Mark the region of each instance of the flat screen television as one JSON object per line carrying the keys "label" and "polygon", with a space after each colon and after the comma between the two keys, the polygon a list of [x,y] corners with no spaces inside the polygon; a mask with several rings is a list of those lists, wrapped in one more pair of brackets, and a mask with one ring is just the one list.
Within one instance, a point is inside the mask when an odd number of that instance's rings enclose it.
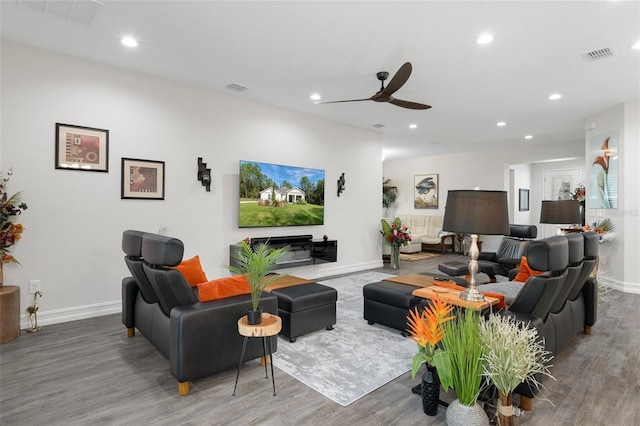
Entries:
{"label": "flat screen television", "polygon": [[324,190],[325,174],[324,170],[241,160],[239,175],[239,228],[293,226],[324,225]]}

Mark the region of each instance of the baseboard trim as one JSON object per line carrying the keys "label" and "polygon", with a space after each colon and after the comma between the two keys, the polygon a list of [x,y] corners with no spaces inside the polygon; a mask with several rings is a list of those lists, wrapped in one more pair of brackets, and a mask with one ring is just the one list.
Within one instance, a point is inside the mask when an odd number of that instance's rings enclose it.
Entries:
{"label": "baseboard trim", "polygon": [[[122,312],[122,303],[119,299],[118,301],[107,302],[68,308],[46,311],[37,310],[38,326],[43,326],[90,318],[118,313]],[[23,314],[20,319],[21,329],[28,329],[32,327],[27,314]]]}
{"label": "baseboard trim", "polygon": [[640,284],[621,281],[606,277],[598,277],[597,279],[599,284],[612,289],[621,291],[625,293],[640,294]]}

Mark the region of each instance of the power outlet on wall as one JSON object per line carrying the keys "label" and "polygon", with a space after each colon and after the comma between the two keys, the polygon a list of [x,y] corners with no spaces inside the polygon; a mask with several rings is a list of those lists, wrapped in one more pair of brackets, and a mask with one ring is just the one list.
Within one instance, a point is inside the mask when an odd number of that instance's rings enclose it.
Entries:
{"label": "power outlet on wall", "polygon": [[34,294],[38,291],[41,291],[41,281],[39,280],[30,280],[29,283],[29,292],[30,294]]}
{"label": "power outlet on wall", "polygon": [[606,265],[606,262],[607,260],[605,256],[600,255],[599,258],[599,263],[602,265]]}

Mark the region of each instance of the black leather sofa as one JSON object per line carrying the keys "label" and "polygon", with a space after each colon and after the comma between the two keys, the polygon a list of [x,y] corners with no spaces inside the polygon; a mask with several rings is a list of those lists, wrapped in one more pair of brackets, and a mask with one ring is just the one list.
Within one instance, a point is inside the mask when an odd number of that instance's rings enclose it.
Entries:
{"label": "black leather sofa", "polygon": [[[181,262],[184,249],[183,243],[179,239],[127,229],[123,234],[122,247],[125,254],[125,262],[133,276],[122,279],[122,321],[128,331],[129,336],[134,337],[136,328],[144,336],[169,360],[171,374],[178,380],[178,394],[183,395],[189,394],[189,382],[231,368],[237,368],[242,349],[243,339],[238,333],[237,320],[245,315],[251,304],[250,294],[199,303],[195,288],[191,288],[179,271],[169,268]],[[246,350],[245,361],[257,358],[263,355],[262,339],[249,339]],[[259,304],[264,311],[274,314],[278,314],[278,302],[276,296],[264,293]],[[272,338],[273,352],[277,350],[277,336]]]}
{"label": "black leather sofa", "polygon": [[[599,235],[593,232],[584,233],[550,237],[540,240],[533,241],[528,245],[526,254],[529,266],[535,270],[546,271],[541,275],[531,276],[524,284],[512,303],[500,314],[514,317],[524,323],[536,328],[540,336],[544,338],[545,349],[555,356],[568,346],[579,333],[591,334],[591,328],[597,321],[597,280],[589,276],[594,268],[598,254]],[[516,388],[515,392],[521,395],[521,406],[526,409],[531,409],[532,400],[538,389],[525,381]],[[490,285],[492,291],[499,291],[499,283]]]}

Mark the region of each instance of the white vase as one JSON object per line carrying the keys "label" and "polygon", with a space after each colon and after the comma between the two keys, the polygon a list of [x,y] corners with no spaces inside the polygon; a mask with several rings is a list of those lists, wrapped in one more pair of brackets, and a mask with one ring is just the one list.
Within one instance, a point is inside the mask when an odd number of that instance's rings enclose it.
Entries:
{"label": "white vase", "polygon": [[467,406],[460,404],[459,400],[455,399],[448,407],[446,411],[446,424],[449,426],[489,426],[489,420],[483,408],[477,403],[473,406]]}

